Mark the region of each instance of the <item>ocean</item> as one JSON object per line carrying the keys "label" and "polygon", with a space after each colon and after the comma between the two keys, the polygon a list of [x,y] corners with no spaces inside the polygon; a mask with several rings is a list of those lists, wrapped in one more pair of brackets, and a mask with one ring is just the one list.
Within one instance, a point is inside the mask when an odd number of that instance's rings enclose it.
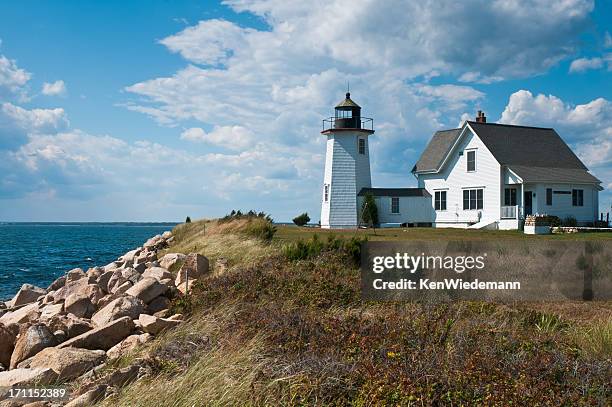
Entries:
{"label": "ocean", "polygon": [[85,270],[96,265],[104,266],[126,252],[143,244],[148,238],[173,228],[177,223],[0,223],[0,301],[12,298],[24,282],[44,288],[68,270],[79,267]]}

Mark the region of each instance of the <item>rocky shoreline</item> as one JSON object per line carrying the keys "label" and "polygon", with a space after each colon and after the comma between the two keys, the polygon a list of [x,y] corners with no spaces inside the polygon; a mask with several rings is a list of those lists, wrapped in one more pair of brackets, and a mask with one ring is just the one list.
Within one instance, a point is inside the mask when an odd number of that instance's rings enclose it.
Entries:
{"label": "rocky shoreline", "polygon": [[[196,280],[209,272],[208,258],[195,253],[190,254],[170,253],[158,258],[159,251],[170,247],[174,239],[171,232],[165,232],[148,240],[143,246],[128,252],[106,266],[95,266],[86,271],[78,268],[68,271],[45,289],[25,283],[10,301],[0,302],[0,406],[87,406],[116,393],[119,388],[132,381],[137,380],[150,374],[150,369],[137,361],[125,368],[102,373],[107,362],[120,357],[153,339],[157,335],[182,323],[184,317],[180,314],[170,315],[171,300],[185,294]],[[71,393],[71,401],[11,399],[10,388],[18,388],[69,385],[72,381],[80,383],[77,391]]]}

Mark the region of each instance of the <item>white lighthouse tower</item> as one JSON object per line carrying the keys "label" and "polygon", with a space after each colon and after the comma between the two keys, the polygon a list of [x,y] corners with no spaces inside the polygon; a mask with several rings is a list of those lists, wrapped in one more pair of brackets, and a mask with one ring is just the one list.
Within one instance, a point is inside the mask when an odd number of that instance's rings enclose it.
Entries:
{"label": "white lighthouse tower", "polygon": [[321,133],[327,136],[326,158],[321,211],[321,228],[357,228],[359,221],[359,208],[357,202],[357,195],[363,188],[371,188],[371,178],[369,156],[368,136],[374,133],[372,118],[361,118],[361,108],[350,97],[350,93],[346,93],[346,98],[335,107],[335,115],[323,121],[323,129]]}

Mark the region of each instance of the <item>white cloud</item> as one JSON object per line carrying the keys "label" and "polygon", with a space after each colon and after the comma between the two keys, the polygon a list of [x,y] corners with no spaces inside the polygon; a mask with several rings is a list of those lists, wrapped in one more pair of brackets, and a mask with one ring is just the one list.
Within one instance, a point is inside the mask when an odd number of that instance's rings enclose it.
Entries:
{"label": "white cloud", "polygon": [[55,132],[68,126],[68,120],[62,108],[48,109],[36,109],[28,110],[11,103],[3,103],[0,107],[0,121],[3,116],[11,121],[13,125],[27,132],[39,133],[50,132]]}
{"label": "white cloud", "polygon": [[201,128],[189,128],[182,132],[181,139],[196,142],[202,142],[234,150],[241,150],[254,146],[254,134],[249,130],[241,126],[216,126],[211,132],[207,133]]}
{"label": "white cloud", "polygon": [[600,57],[590,58],[580,58],[572,61],[570,65],[569,72],[583,72],[587,70],[594,69],[598,69],[604,66],[604,61]]}
{"label": "white cloud", "polygon": [[28,82],[31,77],[31,74],[23,69],[19,68],[14,60],[9,59],[3,55],[0,55],[0,90],[3,88],[8,89],[10,92],[15,93]]}
{"label": "white cloud", "polygon": [[51,96],[64,95],[66,92],[66,88],[65,84],[63,80],[57,80],[56,82],[50,83],[45,82],[42,88],[42,92],[44,95]]}

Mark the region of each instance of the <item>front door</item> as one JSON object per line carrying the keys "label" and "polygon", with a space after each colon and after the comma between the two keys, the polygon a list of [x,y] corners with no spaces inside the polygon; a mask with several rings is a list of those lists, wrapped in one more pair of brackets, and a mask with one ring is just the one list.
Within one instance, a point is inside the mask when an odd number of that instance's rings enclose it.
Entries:
{"label": "front door", "polygon": [[524,194],[524,206],[525,216],[533,214],[532,213],[532,192],[530,191],[525,191]]}

